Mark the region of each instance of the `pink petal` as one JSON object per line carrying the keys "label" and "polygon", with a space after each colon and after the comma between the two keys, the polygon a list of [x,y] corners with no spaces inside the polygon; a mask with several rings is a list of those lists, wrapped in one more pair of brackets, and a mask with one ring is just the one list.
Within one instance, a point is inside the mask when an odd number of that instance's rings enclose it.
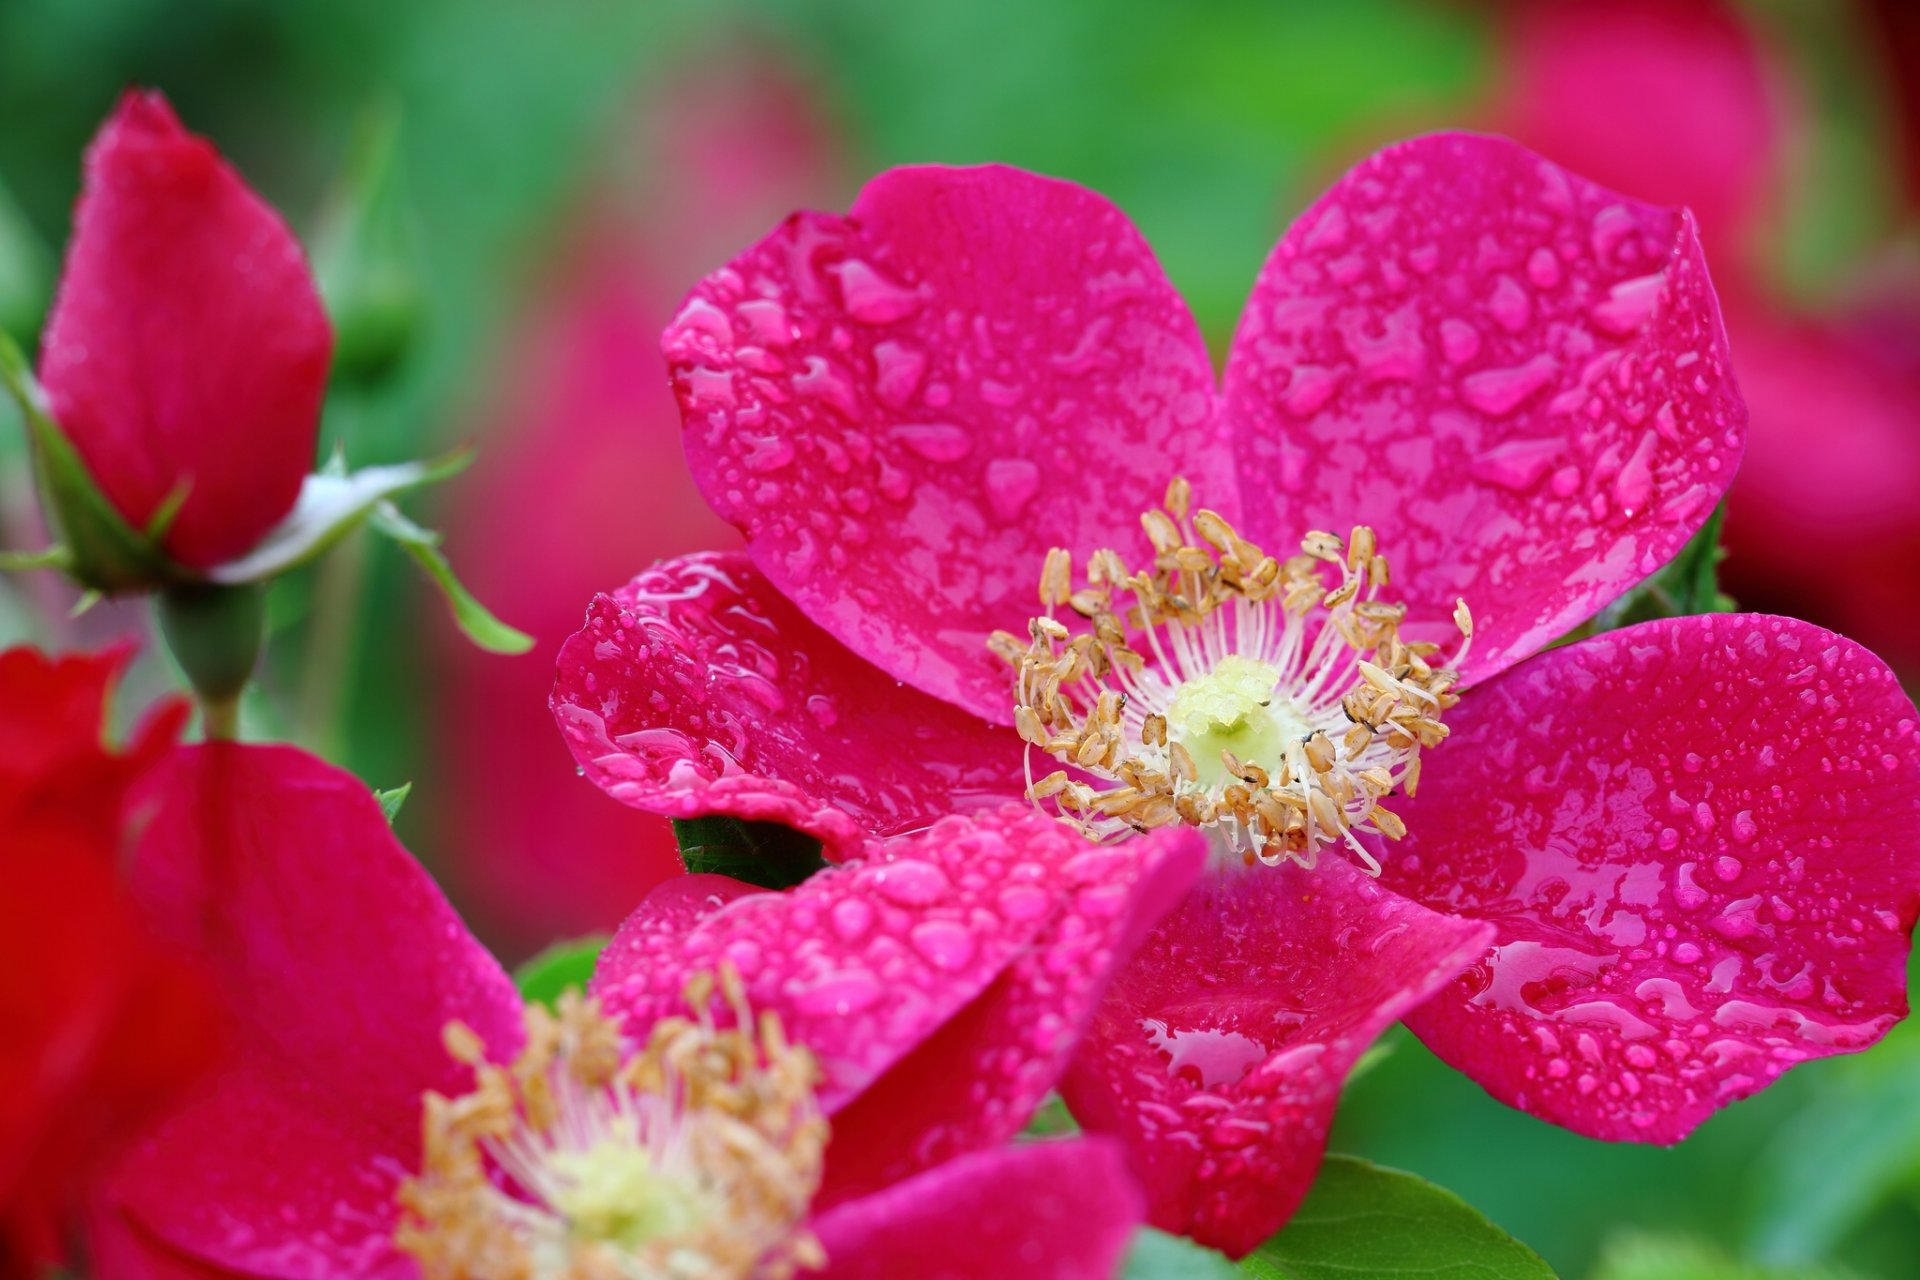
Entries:
{"label": "pink petal", "polygon": [[1111,1280],[1141,1216],[1140,1193],[1126,1172],[1124,1154],[1114,1144],[1093,1139],[1028,1143],[965,1155],[882,1191],[826,1212],[811,1224],[828,1258],[820,1280],[891,1280],[903,1276],[941,1280]]}
{"label": "pink petal", "polygon": [[88,1258],[94,1274],[120,1280],[232,1280],[236,1273],[206,1265],[203,1261],[178,1252],[151,1237],[118,1211],[106,1209],[91,1215],[86,1230]]}
{"label": "pink petal", "polygon": [[1401,806],[1411,833],[1386,858],[1386,883],[1434,907],[1490,921],[1499,933],[1493,954],[1407,1020],[1429,1045],[1505,1102],[1594,1138],[1677,1142],[1718,1107],[1759,1090],[1797,1062],[1867,1047],[1904,1013],[1908,940],[1920,902],[1914,831],[1920,828],[1920,754],[1912,705],[1885,666],[1861,647],[1807,623],[1755,615],[1713,615],[1647,623],[1549,652],[1470,694],[1449,720],[1454,732],[1424,769],[1418,800]]}
{"label": "pink petal", "polygon": [[710,554],[662,562],[614,594],[595,597],[585,626],[563,646],[551,706],[570,748],[589,778],[626,804],[678,818],[718,813],[783,823],[822,838],[831,857],[851,856],[880,836],[923,827],[957,807],[993,803],[1021,794],[1025,782],[1018,737],[897,683],[811,624],[739,554]]}
{"label": "pink petal", "polygon": [[[392,1244],[399,1179],[417,1166],[418,1123],[391,1114],[377,1121],[356,1110],[294,1064],[279,1065],[260,1058],[227,1073],[207,1098],[175,1115],[125,1161],[106,1194],[154,1242],[198,1264],[291,1280],[332,1280],[344,1276],[410,1278],[419,1272]],[[377,1075],[380,1060],[371,1057],[362,1069]]]}
{"label": "pink petal", "polygon": [[1495,117],[1521,141],[1584,176],[1646,200],[1692,208],[1717,251],[1729,250],[1767,212],[1784,169],[1783,137],[1798,121],[1758,43],[1754,25],[1732,6],[1709,0],[1573,0],[1550,4],[1517,6],[1502,23],[1508,76]]}
{"label": "pink petal", "polygon": [[1912,498],[1920,489],[1920,280],[1914,272],[1881,269],[1875,295],[1857,300],[1827,321],[1789,321],[1760,308],[1734,313],[1740,375],[1753,409],[1749,450],[1729,502],[1723,582],[1743,605],[1814,619],[1861,641],[1900,670],[1920,670],[1920,508]]}
{"label": "pink petal", "polygon": [[278,215],[258,198],[204,140],[186,133],[160,94],[128,93],[87,152],[85,184],[58,296],[48,325],[40,371],[53,412],[107,496],[131,524],[142,528],[183,481],[191,488],[165,539],[166,549],[183,564],[202,569],[245,553],[292,507],[313,458],[332,342],[331,331],[301,249]]}
{"label": "pink petal", "polygon": [[1212,371],[1197,326],[1131,222],[1104,198],[1067,182],[994,166],[891,169],[868,184],[847,216],[800,214],[697,287],[663,339],[683,413],[694,476],[716,509],[745,532],[757,566],[813,619],[860,655],[914,686],[1004,723],[1012,719],[1006,672],[984,649],[992,629],[1023,630],[1047,548],[1146,550],[1136,519],[1183,472],[1207,502],[1230,508],[1236,495],[1214,415]]}
{"label": "pink petal", "polygon": [[116,1195],[148,1230],[182,1248],[236,1269],[288,1275],[327,1275],[328,1260],[384,1258],[394,1178],[417,1165],[420,1097],[426,1089],[462,1093],[469,1081],[440,1043],[443,1026],[458,1018],[478,1031],[498,1057],[510,1056],[520,1037],[520,1001],[505,973],[466,932],[428,875],[395,840],[370,792],[353,777],[291,748],[217,745],[177,752],[152,790],[157,809],[140,843],[133,875],[136,894],[161,927],[196,947],[228,985],[237,1060],[217,1092],[161,1130],[133,1161]]}
{"label": "pink petal", "polygon": [[[791,1037],[821,1059],[823,1103],[836,1113],[959,1014],[1028,951],[1053,940],[1047,959],[1059,986],[1051,991],[1007,993],[1007,1001],[1047,997],[1032,1013],[1057,1018],[1067,1035],[1091,978],[1075,970],[1082,962],[1097,970],[1097,950],[1114,946],[1115,919],[1123,941],[1134,884],[1161,886],[1192,853],[1185,841],[1138,843],[1138,850],[1100,847],[1028,806],[1011,804],[992,814],[943,819],[922,835],[891,842],[873,857],[823,871],[788,893],[739,893],[717,876],[682,890],[664,885],[616,938],[600,962],[592,988],[635,1036],[661,1016],[681,1011],[686,980],[730,962],[741,973],[755,1008],[778,1014]],[[706,910],[688,932],[674,926]]]}
{"label": "pink petal", "polygon": [[1493,931],[1484,925],[1437,914],[1391,893],[1331,854],[1317,868],[1226,868],[1202,880],[1120,974],[1061,1090],[1082,1125],[1120,1136],[1147,1191],[1152,1223],[1240,1256],[1271,1235],[1291,1215],[1316,1174],[1342,1083],[1357,1058],[1380,1033],[1483,953]]}
{"label": "pink petal", "polygon": [[[1061,1076],[1115,974],[1165,913],[1179,904],[1206,862],[1206,838],[1190,828],[1172,828],[1074,858],[1076,889],[1055,892],[1056,912],[1047,926],[988,988],[835,1115],[826,1181],[814,1203],[821,1206],[875,1190],[947,1158],[1001,1144],[1017,1134]],[[1014,899],[1016,909],[1030,909],[1030,902]]]}
{"label": "pink petal", "polygon": [[1711,512],[1741,457],[1746,412],[1731,380],[1719,310],[1689,216],[1620,197],[1499,138],[1443,133],[1396,145],[1363,162],[1295,223],[1264,268],[1235,339],[1225,383],[1250,537],[1287,548],[1310,529],[1372,524],[1394,569],[1393,595],[1411,605],[1411,629],[1445,639],[1455,598],[1465,597],[1479,621],[1469,674],[1486,676],[1535,651],[1670,559]]}

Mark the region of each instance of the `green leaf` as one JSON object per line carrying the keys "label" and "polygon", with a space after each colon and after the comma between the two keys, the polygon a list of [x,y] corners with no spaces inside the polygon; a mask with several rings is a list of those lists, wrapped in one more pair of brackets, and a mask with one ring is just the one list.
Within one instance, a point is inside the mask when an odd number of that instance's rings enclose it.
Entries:
{"label": "green leaf", "polygon": [[1602,610],[1588,629],[1594,633],[1660,618],[1733,611],[1735,603],[1718,589],[1718,567],[1726,553],[1720,542],[1726,506],[1722,503],[1670,563],[1644,582]]}
{"label": "green leaf", "polygon": [[1265,1280],[1434,1280],[1553,1280],[1554,1274],[1537,1254],[1499,1229],[1453,1193],[1407,1173],[1380,1167],[1359,1158],[1329,1155],[1309,1195],[1286,1227],[1241,1262],[1243,1273]]}
{"label": "green leaf", "polygon": [[424,303],[418,271],[415,224],[402,179],[399,108],[389,101],[376,103],[363,112],[341,180],[329,198],[314,240],[315,272],[336,333],[334,372],[337,379],[372,384],[393,371],[413,345]]}
{"label": "green leaf", "polygon": [[374,529],[398,543],[424,569],[445,595],[457,624],[470,641],[486,651],[506,655],[516,655],[530,651],[534,642],[531,636],[500,621],[460,583],[439,546],[442,535],[415,524],[389,503],[381,503],[375,511],[371,522]]}
{"label": "green leaf", "polygon": [[555,944],[525,962],[515,970],[514,979],[519,992],[525,1000],[553,1007],[567,990],[584,991],[602,951],[610,940],[606,935],[593,935]]}
{"label": "green leaf", "polygon": [[1810,1267],[1799,1262],[1783,1269],[1736,1260],[1711,1244],[1686,1238],[1629,1232],[1610,1239],[1592,1276],[1592,1280],[1852,1280],[1852,1273],[1829,1267]]}
{"label": "green leaf", "polygon": [[1920,1173],[1920,1024],[1909,1022],[1895,1028],[1872,1053],[1830,1067],[1821,1093],[1779,1130],[1755,1161],[1750,1177],[1756,1195],[1747,1247],[1760,1259],[1783,1266],[1807,1266],[1827,1254],[1858,1224]]}
{"label": "green leaf", "polygon": [[825,866],[819,840],[776,823],[749,821],[721,814],[672,822],[681,857],[689,872],[726,875],[764,888],[782,889],[797,885]]}
{"label": "green leaf", "polygon": [[1187,1239],[1149,1227],[1143,1227],[1136,1233],[1119,1280],[1231,1280],[1240,1274],[1234,1263],[1222,1254]]}
{"label": "green leaf", "polygon": [[317,558],[355,528],[376,515],[381,504],[402,493],[445,480],[459,473],[472,461],[471,451],[459,450],[438,458],[395,465],[369,467],[347,474],[336,458],[320,471],[306,477],[293,510],[247,555],[214,568],[208,576],[219,583],[234,584],[268,579]]}
{"label": "green leaf", "polygon": [[23,354],[4,331],[0,331],[0,382],[15,401],[25,419],[47,518],[69,550],[68,570],[86,586],[105,593],[141,589],[190,579],[190,575],[173,563],[156,542],[132,528],[96,484],[76,449],[49,413],[43,395]]}
{"label": "green leaf", "polygon": [[411,791],[412,783],[408,782],[394,788],[377,791],[374,794],[390,827],[395,823],[400,812]]}
{"label": "green leaf", "polygon": [[1022,1138],[1041,1139],[1063,1136],[1080,1132],[1080,1127],[1058,1094],[1049,1094],[1027,1123],[1021,1134]]}

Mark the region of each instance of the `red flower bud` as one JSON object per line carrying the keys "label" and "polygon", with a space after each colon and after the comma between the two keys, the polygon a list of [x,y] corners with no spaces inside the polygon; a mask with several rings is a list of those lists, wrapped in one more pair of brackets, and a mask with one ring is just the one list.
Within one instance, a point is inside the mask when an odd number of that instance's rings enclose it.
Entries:
{"label": "red flower bud", "polygon": [[74,231],[42,355],[40,374],[53,414],[108,498],[133,527],[143,529],[182,484],[186,500],[164,535],[163,547],[180,564],[200,570],[244,554],[291,509],[312,462],[333,337],[301,248],[280,217],[250,190],[207,141],[187,133],[159,93],[133,91],[125,96],[90,148]]}

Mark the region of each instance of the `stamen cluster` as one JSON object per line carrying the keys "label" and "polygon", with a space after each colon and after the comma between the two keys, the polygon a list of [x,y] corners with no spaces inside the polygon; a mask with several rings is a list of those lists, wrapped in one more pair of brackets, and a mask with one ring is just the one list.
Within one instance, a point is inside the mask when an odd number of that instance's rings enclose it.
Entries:
{"label": "stamen cluster", "polygon": [[[1155,552],[1150,566],[1130,571],[1112,548],[1094,551],[1076,590],[1069,552],[1055,547],[1046,558],[1038,591],[1046,613],[1030,621],[1028,642],[997,632],[992,646],[1016,668],[1016,726],[1024,740],[1066,766],[1034,781],[1029,751],[1028,791],[1100,838],[1180,823],[1219,830],[1230,849],[1273,865],[1288,859],[1311,866],[1327,843],[1345,844],[1375,873],[1380,865],[1357,834],[1403,837],[1406,826],[1380,802],[1397,791],[1416,791],[1423,750],[1439,745],[1448,732],[1441,718],[1458,700],[1455,666],[1433,664],[1440,645],[1400,638],[1406,606],[1377,599],[1390,574],[1369,527],[1357,526],[1346,541],[1327,531],[1307,533],[1297,554],[1281,562],[1244,538],[1212,509],[1191,510],[1191,487],[1176,477],[1161,508],[1144,512],[1141,523]],[[1472,635],[1472,617],[1462,600],[1453,615],[1463,639],[1453,663],[1463,658]],[[1077,631],[1057,616],[1063,608],[1086,624]]]}
{"label": "stamen cluster", "polygon": [[403,1184],[397,1245],[417,1259],[427,1280],[733,1280],[751,1275],[781,1277],[825,1263],[817,1241],[801,1227],[820,1181],[827,1128],[814,1096],[817,1069],[806,1049],[789,1044],[774,1014],[753,1018],[737,975],[723,967],[718,984],[735,1024],[720,1029],[711,1016],[715,979],[702,975],[686,991],[694,1016],[662,1019],[640,1051],[627,1056],[617,1026],[591,1001],[569,992],[554,1013],[529,1005],[525,1048],[509,1066],[489,1063],[479,1037],[462,1023],[450,1023],[444,1036],[451,1055],[474,1070],[475,1088],[463,1096],[425,1095],[423,1172]]}

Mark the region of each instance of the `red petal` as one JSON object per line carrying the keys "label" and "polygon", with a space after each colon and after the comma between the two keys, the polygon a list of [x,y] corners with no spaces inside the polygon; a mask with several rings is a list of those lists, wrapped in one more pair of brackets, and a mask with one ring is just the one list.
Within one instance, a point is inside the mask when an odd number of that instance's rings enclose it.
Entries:
{"label": "red petal", "polygon": [[1136,518],[1183,471],[1206,502],[1231,511],[1236,496],[1213,407],[1213,378],[1199,329],[1135,227],[1106,199],[1073,184],[1004,167],[891,169],[868,184],[846,217],[801,213],[698,286],[663,339],[684,415],[689,460],[709,502],[746,533],[756,565],[780,591],[856,653],[916,687],[1004,723],[1013,716],[1006,672],[984,647],[994,628],[1019,631],[1036,608],[1035,585],[1048,547],[1147,549]]}
{"label": "red petal", "polygon": [[1393,567],[1393,595],[1411,605],[1410,632],[1447,641],[1455,598],[1465,597],[1479,621],[1468,674],[1486,676],[1535,651],[1668,561],[1711,513],[1741,456],[1746,412],[1731,379],[1719,309],[1689,216],[1618,196],[1501,139],[1448,133],[1397,144],[1364,161],[1296,222],[1264,268],[1235,338],[1225,382],[1250,538],[1289,548],[1309,529],[1372,525]]}
{"label": "red petal", "polygon": [[1101,858],[1075,855],[1077,889],[1056,891],[1057,914],[987,989],[834,1116],[826,1182],[815,1201],[822,1206],[871,1191],[945,1159],[1005,1142],[1016,1135],[1060,1078],[1112,980],[1152,926],[1181,901],[1206,861],[1206,840],[1195,830],[1174,827],[1132,840]]}
{"label": "red petal", "polygon": [[1148,1195],[1152,1223],[1240,1256],[1267,1238],[1289,1218],[1316,1175],[1342,1082],[1375,1037],[1483,953],[1493,931],[1487,926],[1434,913],[1383,890],[1345,862],[1330,856],[1317,867],[1233,868],[1205,878],[1119,975],[1061,1091],[1078,1119],[1089,1129],[1114,1133],[1126,1143]]}
{"label": "red petal", "polygon": [[1385,883],[1434,907],[1491,922],[1499,943],[1488,958],[1407,1020],[1428,1044],[1503,1101],[1592,1137],[1674,1143],[1720,1106],[1759,1090],[1797,1062],[1867,1047],[1904,1013],[1909,935],[1920,907],[1920,750],[1913,706],[1885,666],[1857,645],[1803,622],[1752,615],[1711,615],[1648,623],[1548,652],[1470,694],[1449,719],[1453,734],[1425,766],[1418,799],[1401,807],[1411,833],[1386,858]]}
{"label": "red petal", "polygon": [[922,828],[955,808],[997,804],[1022,792],[1024,778],[1017,736],[899,684],[809,622],[739,554],[712,554],[664,562],[616,593],[595,598],[585,627],[562,648],[551,706],[571,749],[588,777],[625,804],[678,818],[717,813],[779,822],[821,837],[833,858],[851,856],[880,836]]}
{"label": "red petal", "polygon": [[[134,1229],[196,1265],[296,1280],[328,1280],[351,1275],[397,1280],[418,1276],[417,1265],[393,1246],[399,1179],[418,1167],[419,1122],[394,1115],[372,1118],[296,1065],[256,1057],[226,1070],[209,1096],[172,1116],[123,1166],[106,1193],[111,1204],[131,1217]],[[380,1058],[369,1055],[362,1067],[367,1074],[379,1073]]]}
{"label": "red petal", "polygon": [[831,1210],[812,1224],[828,1258],[820,1280],[893,1280],[907,1275],[947,1280],[1111,1280],[1140,1218],[1140,1198],[1117,1147],[1098,1139],[1024,1144],[963,1156],[878,1193]]}
{"label": "red petal", "polygon": [[[603,953],[592,988],[635,1036],[661,1016],[679,1012],[687,979],[730,962],[741,974],[755,1008],[777,1013],[791,1038],[814,1052],[823,1069],[822,1102],[837,1118],[867,1090],[882,1086],[929,1127],[912,1153],[899,1125],[892,1139],[857,1120],[835,1134],[847,1136],[852,1183],[1011,1136],[1050,1086],[1116,955],[1194,871],[1200,843],[1190,832],[1103,848],[1029,807],[1010,805],[994,814],[944,819],[922,835],[894,842],[872,857],[823,871],[787,893],[751,892],[721,877],[692,877],[661,886]],[[919,1055],[936,1038],[948,1053]]]}
{"label": "red petal", "polygon": [[465,930],[428,875],[393,837],[376,802],[359,780],[291,748],[221,745],[181,751],[155,786],[157,811],[139,846],[135,890],[149,912],[195,946],[227,984],[237,1058],[213,1095],[163,1128],[132,1162],[116,1194],[146,1229],[176,1247],[238,1270],[302,1276],[357,1274],[387,1263],[394,1180],[417,1166],[422,1092],[464,1093],[470,1074],[451,1060],[440,1040],[444,1025],[458,1018],[480,1034],[497,1060],[511,1057],[521,1036],[519,998],[506,974]]}
{"label": "red petal", "polygon": [[159,94],[134,92],[125,97],[88,152],[84,185],[62,280],[46,333],[40,371],[53,412],[106,494],[131,524],[141,529],[182,482],[191,486],[164,544],[180,563],[202,569],[245,553],[291,508],[313,459],[333,337],[300,247],[281,219],[255,195],[204,140],[187,134]]}

